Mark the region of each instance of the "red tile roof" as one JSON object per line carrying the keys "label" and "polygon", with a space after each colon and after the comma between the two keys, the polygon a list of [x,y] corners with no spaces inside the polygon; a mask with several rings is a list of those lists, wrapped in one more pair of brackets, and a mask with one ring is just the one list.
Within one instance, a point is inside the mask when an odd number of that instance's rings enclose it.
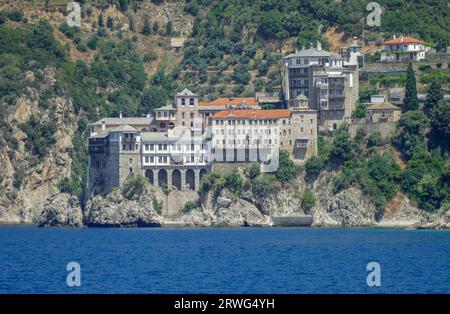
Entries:
{"label": "red tile roof", "polygon": [[389,40],[384,42],[384,45],[394,45],[411,44],[423,44],[424,42],[420,40],[407,36],[400,36],[400,37]]}
{"label": "red tile roof", "polygon": [[201,102],[200,101],[199,106],[223,106],[232,105],[230,106],[242,105],[244,104],[248,106],[255,106],[259,105],[259,103],[255,98],[251,97],[247,97],[245,98],[219,98],[213,101],[209,102]]}
{"label": "red tile roof", "polygon": [[209,118],[216,119],[270,119],[289,118],[292,113],[292,109],[285,109],[263,110],[254,110],[250,109],[242,110],[237,109],[235,110],[223,110],[214,114]]}

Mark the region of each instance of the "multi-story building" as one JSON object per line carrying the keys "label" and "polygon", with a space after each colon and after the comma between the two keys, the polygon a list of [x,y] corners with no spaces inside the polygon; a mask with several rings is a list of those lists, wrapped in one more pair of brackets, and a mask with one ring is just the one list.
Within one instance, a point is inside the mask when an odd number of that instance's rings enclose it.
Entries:
{"label": "multi-story building", "polygon": [[[294,162],[302,163],[309,157],[317,154],[317,111],[309,108],[307,97],[298,97],[290,102],[290,109],[261,110],[257,100],[253,98],[223,98],[210,102],[199,102],[197,95],[186,89],[176,95],[174,103],[157,109],[145,117],[129,118],[120,116],[116,118],[105,118],[89,125],[89,168],[87,188],[88,193],[109,193],[114,187],[121,186],[129,175],[135,173],[143,173],[151,184],[176,189],[198,189],[202,178],[214,163],[225,162],[229,163],[258,161],[262,166],[261,171],[274,171],[269,167],[264,167],[279,149],[286,149]],[[232,159],[224,158],[231,153],[237,152]]]}
{"label": "multi-story building", "polygon": [[[297,96],[302,95],[309,99],[309,108],[318,111],[318,117],[319,127],[329,130],[337,129],[342,122],[346,121],[350,121],[352,112],[356,108],[356,104],[359,94],[359,71],[357,62],[344,62],[341,55],[322,50],[320,43],[316,47],[312,47],[295,52],[284,57],[282,87],[285,99],[289,103],[293,101]],[[349,58],[353,61],[357,58]]]}
{"label": "multi-story building", "polygon": [[383,50],[381,53],[381,62],[400,62],[419,61],[425,59],[425,55],[426,51],[423,41],[411,37],[405,36],[396,37],[394,35],[393,39],[384,42],[383,46]]}

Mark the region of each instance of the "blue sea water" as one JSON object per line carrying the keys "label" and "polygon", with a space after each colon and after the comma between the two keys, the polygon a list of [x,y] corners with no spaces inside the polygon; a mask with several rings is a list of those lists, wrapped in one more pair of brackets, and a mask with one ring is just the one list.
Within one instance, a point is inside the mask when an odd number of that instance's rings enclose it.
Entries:
{"label": "blue sea water", "polygon": [[[450,293],[450,232],[442,231],[382,229],[251,228],[121,229],[86,228],[78,229],[54,228],[38,228],[30,226],[1,226],[0,231],[0,293]],[[81,287],[68,287],[66,283],[67,264],[72,261],[79,263],[81,268]],[[379,263],[381,268],[381,287],[367,287],[366,278],[369,273],[366,269],[367,264],[373,261]]]}

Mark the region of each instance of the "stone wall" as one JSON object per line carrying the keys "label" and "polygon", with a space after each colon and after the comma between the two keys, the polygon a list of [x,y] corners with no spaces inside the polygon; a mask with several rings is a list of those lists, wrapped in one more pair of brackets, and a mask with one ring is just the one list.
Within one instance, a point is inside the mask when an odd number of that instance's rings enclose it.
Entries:
{"label": "stone wall", "polygon": [[394,122],[387,122],[371,123],[363,121],[364,122],[357,122],[350,124],[349,123],[348,129],[349,135],[353,137],[356,135],[358,128],[363,128],[367,134],[378,132],[380,133],[382,138],[384,139],[388,137],[393,134],[393,133],[396,129],[396,123]]}

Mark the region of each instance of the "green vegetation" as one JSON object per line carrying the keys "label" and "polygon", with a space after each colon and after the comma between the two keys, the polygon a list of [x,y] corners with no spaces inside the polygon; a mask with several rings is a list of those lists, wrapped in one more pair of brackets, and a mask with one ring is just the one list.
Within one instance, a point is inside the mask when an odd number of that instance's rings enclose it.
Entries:
{"label": "green vegetation", "polygon": [[281,150],[280,149],[279,156],[279,165],[277,171],[275,172],[275,176],[278,181],[283,183],[287,182],[291,180],[299,173],[300,169],[293,162],[290,158],[288,152]]}
{"label": "green vegetation", "polygon": [[424,104],[424,112],[429,116],[432,114],[439,101],[443,99],[443,94],[441,84],[442,83],[438,80],[432,80],[429,86],[425,103]]}
{"label": "green vegetation", "polygon": [[358,102],[356,107],[353,113],[353,117],[356,118],[360,119],[365,117],[365,105],[360,102]]}
{"label": "green vegetation", "polygon": [[301,205],[304,210],[308,211],[315,206],[316,202],[316,199],[313,192],[312,191],[307,189],[307,190],[304,191],[301,197]]}
{"label": "green vegetation", "polygon": [[36,155],[39,157],[44,157],[48,151],[55,142],[54,135],[56,131],[56,124],[52,121],[47,123],[43,123],[35,116],[31,116],[29,120],[25,123],[20,125],[21,130],[27,134],[27,140],[26,145],[27,149],[32,151]]}
{"label": "green vegetation", "polygon": [[181,213],[186,214],[190,212],[195,209],[200,207],[200,204],[197,202],[188,201],[183,207],[181,210]]}
{"label": "green vegetation", "polygon": [[412,63],[409,63],[407,70],[406,84],[405,91],[405,95],[403,107],[403,111],[405,112],[413,110],[417,110],[419,107],[417,96],[416,80],[415,75],[415,74],[412,67]]}
{"label": "green vegetation", "polygon": [[155,196],[154,198],[153,196],[152,202],[153,208],[158,215],[161,215],[162,213],[163,206],[163,202],[162,201],[158,201]]}
{"label": "green vegetation", "polygon": [[122,194],[125,198],[130,199],[131,199],[135,196],[140,195],[144,192],[144,190],[146,183],[146,179],[143,175],[139,174],[134,174],[128,176],[122,188]]}
{"label": "green vegetation", "polygon": [[236,195],[239,195],[244,182],[240,174],[237,170],[228,171],[217,173],[208,173],[202,178],[200,190],[204,192],[214,191],[218,191],[224,188],[226,188]]}

